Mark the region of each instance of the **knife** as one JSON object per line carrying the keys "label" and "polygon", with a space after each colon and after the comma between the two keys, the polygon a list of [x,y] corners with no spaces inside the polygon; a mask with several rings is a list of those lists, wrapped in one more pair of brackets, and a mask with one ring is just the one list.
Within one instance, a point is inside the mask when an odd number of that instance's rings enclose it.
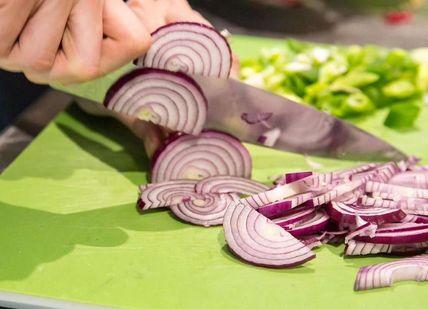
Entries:
{"label": "knife", "polygon": [[[396,160],[406,159],[406,155],[388,143],[346,122],[308,106],[243,83],[232,79],[221,79],[194,75],[192,76],[202,89],[208,101],[208,114],[205,128],[220,130],[231,134],[248,143],[258,144],[265,139],[267,135],[273,135],[269,142],[269,146],[276,149],[310,155],[355,160],[373,161]],[[260,118],[260,121],[245,121],[249,117],[255,119]]]}

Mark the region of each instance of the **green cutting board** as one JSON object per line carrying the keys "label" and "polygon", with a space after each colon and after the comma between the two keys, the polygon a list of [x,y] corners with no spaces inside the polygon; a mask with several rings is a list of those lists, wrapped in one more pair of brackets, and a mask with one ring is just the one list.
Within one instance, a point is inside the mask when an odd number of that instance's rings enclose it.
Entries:
{"label": "green cutting board", "polygon": [[[255,267],[239,261],[227,249],[221,227],[205,228],[185,224],[177,220],[167,211],[156,211],[142,215],[136,212],[137,185],[146,181],[148,162],[141,143],[119,124],[108,118],[96,118],[84,114],[75,108],[71,108],[50,124],[7,170],[0,176],[0,290],[9,291],[82,302],[128,308],[366,308],[379,308],[393,305],[399,308],[423,308],[428,290],[428,283],[402,282],[391,288],[357,293],[353,291],[353,283],[358,268],[364,265],[391,260],[383,257],[347,258],[340,256],[344,248],[328,245],[316,250],[317,258],[298,268],[277,270]],[[284,171],[309,169],[314,164],[324,170],[342,168],[356,163],[329,159],[309,158],[248,145],[254,160],[253,178],[267,182],[270,176]],[[414,130],[402,134],[381,126],[383,113],[359,121],[358,125],[386,139],[406,152],[420,156],[428,163],[428,112],[425,108]],[[243,37],[236,37],[233,43],[234,50],[243,57],[253,56],[262,47],[281,43],[277,41]],[[102,80],[67,90],[86,97],[101,99],[106,88],[112,82],[112,76]]]}

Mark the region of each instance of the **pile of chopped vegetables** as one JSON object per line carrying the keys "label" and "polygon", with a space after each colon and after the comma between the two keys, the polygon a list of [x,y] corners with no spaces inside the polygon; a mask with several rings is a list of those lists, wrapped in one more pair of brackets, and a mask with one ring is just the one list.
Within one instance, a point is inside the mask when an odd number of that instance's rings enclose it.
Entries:
{"label": "pile of chopped vegetables", "polygon": [[323,45],[297,41],[289,39],[280,46],[263,50],[258,58],[245,60],[241,62],[240,79],[249,84],[259,87],[302,103],[308,104],[335,116],[342,118],[348,118],[369,114],[378,109],[388,108],[389,112],[385,120],[384,124],[389,127],[400,129],[412,127],[418,116],[428,89],[428,50],[420,49],[410,53],[401,49],[387,49],[376,46],[341,46]]}
{"label": "pile of chopped vegetables", "polygon": [[[413,156],[402,162],[371,163],[349,169],[323,173],[308,171],[286,173],[270,186],[251,180],[252,161],[249,152],[238,139],[224,132],[202,129],[207,113],[207,101],[200,87],[188,74],[201,74],[207,76],[228,77],[231,65],[231,51],[225,38],[213,28],[195,23],[176,23],[163,27],[153,34],[154,44],[145,56],[137,60],[139,67],[120,78],[107,93],[104,104],[109,109],[165,127],[172,131],[153,156],[150,184],[141,185],[137,206],[143,212],[156,208],[169,208],[176,217],[186,222],[205,227],[223,225],[225,239],[230,250],[243,261],[259,266],[280,268],[300,265],[316,257],[312,249],[327,243],[345,243],[344,256],[376,254],[418,254],[428,249],[428,167],[420,167]],[[394,122],[394,110],[400,106],[419,108],[422,91],[420,70],[405,52],[352,47],[348,49],[316,47],[289,41],[288,52],[271,52],[253,66],[244,65],[242,71],[253,84],[259,78],[260,85],[290,96],[291,91],[319,107],[344,116],[365,113],[383,105],[392,107],[388,120]],[[428,255],[420,255],[409,259],[362,268],[357,275],[355,290],[361,290],[391,285],[394,280],[428,280]],[[241,118],[248,122],[263,121],[271,116],[266,114],[255,117],[244,113]],[[264,137],[267,142],[276,134],[272,131]]]}

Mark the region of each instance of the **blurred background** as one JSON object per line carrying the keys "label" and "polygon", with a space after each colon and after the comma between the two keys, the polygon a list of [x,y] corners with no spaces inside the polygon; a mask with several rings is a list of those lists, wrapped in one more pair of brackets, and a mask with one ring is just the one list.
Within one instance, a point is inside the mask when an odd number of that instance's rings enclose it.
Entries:
{"label": "blurred background", "polygon": [[[190,0],[191,4],[212,22],[219,29],[227,28],[232,34],[243,34],[264,36],[268,37],[293,38],[301,40],[334,44],[375,44],[387,47],[400,47],[406,49],[412,49],[423,46],[427,46],[428,8],[426,1],[419,0],[260,0]],[[0,71],[0,157],[8,156],[2,146],[18,139],[23,133],[27,136],[24,141],[30,140],[43,126],[40,122],[47,122],[57,112],[67,104],[68,97],[52,93],[49,87],[31,84],[22,75]],[[27,123],[34,121],[38,122],[37,117],[43,118],[35,128]],[[64,102],[58,103],[60,97]]]}

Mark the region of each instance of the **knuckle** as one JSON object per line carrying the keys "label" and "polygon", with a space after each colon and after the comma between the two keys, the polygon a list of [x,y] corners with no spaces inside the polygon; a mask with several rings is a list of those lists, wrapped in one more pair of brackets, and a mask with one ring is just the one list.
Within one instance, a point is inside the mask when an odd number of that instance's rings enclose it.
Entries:
{"label": "knuckle", "polygon": [[43,72],[48,71],[52,68],[54,61],[55,60],[45,57],[32,57],[26,61],[26,63],[25,67],[31,70],[38,72]]}
{"label": "knuckle", "polygon": [[100,75],[100,70],[99,66],[82,62],[78,62],[73,64],[71,72],[71,79],[70,77],[71,82],[85,82],[94,79]]}
{"label": "knuckle", "polygon": [[142,27],[143,28],[139,30],[135,30],[130,33],[129,34],[127,40],[125,41],[127,45],[128,50],[132,53],[133,53],[137,56],[138,56],[144,53],[148,50],[151,45],[151,37],[148,31],[147,31]]}

